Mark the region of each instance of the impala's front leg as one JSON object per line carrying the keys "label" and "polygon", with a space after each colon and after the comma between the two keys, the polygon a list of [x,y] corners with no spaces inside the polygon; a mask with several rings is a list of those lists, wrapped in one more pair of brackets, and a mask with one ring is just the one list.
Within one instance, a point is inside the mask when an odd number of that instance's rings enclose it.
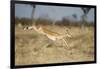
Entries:
{"label": "impala's front leg", "polygon": [[54,41],[49,39],[48,42],[48,44],[44,47],[48,47],[47,48],[52,46],[54,43]]}

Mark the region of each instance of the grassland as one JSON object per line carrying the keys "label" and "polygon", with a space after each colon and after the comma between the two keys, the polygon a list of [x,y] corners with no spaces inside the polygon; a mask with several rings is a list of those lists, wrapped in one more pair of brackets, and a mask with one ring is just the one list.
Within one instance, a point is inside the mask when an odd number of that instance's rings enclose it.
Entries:
{"label": "grassland", "polygon": [[47,27],[49,29],[53,31],[55,31],[59,33],[64,34],[66,33],[66,29],[70,29],[69,30],[72,36],[72,38],[65,38],[68,44],[68,47],[66,48],[65,49],[66,45],[60,40],[56,41],[49,45],[48,44],[50,41],[46,36],[39,34],[33,30],[24,30],[21,28],[16,27],[15,32],[15,65],[20,65],[41,64],[56,63],[60,63],[77,62],[90,61],[94,61],[94,28],[93,26],[87,27],[76,27],[58,26],[55,25],[55,26],[46,25],[45,27]]}

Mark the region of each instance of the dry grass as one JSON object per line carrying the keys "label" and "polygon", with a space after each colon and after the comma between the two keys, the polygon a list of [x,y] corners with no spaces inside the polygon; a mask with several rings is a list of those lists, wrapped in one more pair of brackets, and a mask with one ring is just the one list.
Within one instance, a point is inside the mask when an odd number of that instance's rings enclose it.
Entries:
{"label": "dry grass", "polygon": [[61,41],[60,40],[55,42],[51,44],[50,43],[49,45],[50,41],[46,36],[38,34],[38,33],[33,30],[26,30],[26,31],[22,29],[16,27],[15,36],[15,64],[18,65],[22,65],[39,64],[52,63],[56,63],[73,62],[90,61],[94,61],[94,28],[92,27],[86,27],[82,28],[78,27],[67,27],[63,26],[65,27],[53,26],[55,27],[50,26],[46,26],[47,28],[52,30],[55,31],[56,31],[62,34],[66,33],[66,30],[64,29],[68,28],[72,35],[72,38],[65,38],[67,41],[68,45],[69,45],[67,49],[65,48],[65,44]]}

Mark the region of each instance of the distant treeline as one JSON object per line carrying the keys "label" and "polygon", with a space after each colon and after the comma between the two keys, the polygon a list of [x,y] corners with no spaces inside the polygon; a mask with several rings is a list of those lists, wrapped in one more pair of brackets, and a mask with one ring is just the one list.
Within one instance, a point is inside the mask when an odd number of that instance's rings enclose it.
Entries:
{"label": "distant treeline", "polygon": [[37,26],[38,24],[41,25],[39,24],[44,25],[53,25],[54,22],[55,25],[64,26],[83,26],[81,25],[88,26],[94,26],[94,23],[93,22],[89,22],[77,21],[72,21],[66,18],[67,19],[63,18],[63,19],[59,21],[55,21],[55,22],[49,19],[41,18],[36,19],[32,20],[27,18],[15,18],[15,23],[16,25],[20,24],[24,26],[29,25],[33,25],[31,24],[36,23]]}

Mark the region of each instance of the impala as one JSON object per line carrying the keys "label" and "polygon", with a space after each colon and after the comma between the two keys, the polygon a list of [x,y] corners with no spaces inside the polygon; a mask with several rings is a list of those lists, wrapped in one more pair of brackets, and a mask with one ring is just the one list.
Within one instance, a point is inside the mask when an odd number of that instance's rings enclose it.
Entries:
{"label": "impala", "polygon": [[67,47],[68,45],[66,41],[65,41],[64,37],[69,37],[70,39],[71,35],[67,34],[69,33],[63,35],[63,34],[58,33],[50,30],[42,26],[38,27],[35,25],[32,26],[24,28],[24,30],[28,29],[32,30],[33,28],[37,33],[47,36],[50,40],[55,41],[59,40],[63,40],[63,41],[66,45]]}

